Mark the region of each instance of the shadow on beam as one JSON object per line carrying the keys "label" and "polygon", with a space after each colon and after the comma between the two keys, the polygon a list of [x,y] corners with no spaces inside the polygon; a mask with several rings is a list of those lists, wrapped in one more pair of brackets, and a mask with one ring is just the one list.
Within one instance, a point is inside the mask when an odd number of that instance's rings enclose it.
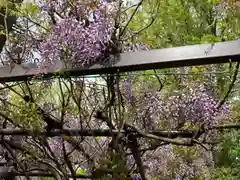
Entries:
{"label": "shadow on beam", "polygon": [[[107,65],[95,65],[89,68],[81,69],[63,69],[64,65],[60,62],[53,67],[44,75],[44,78],[48,78],[56,75],[64,77],[69,76],[77,76],[97,74],[114,73],[120,72],[135,71],[153,69],[159,69],[179,67],[186,66],[201,65],[222,63],[226,63],[230,61],[235,62],[240,60],[240,43],[239,39],[234,41],[231,41],[212,44],[206,44],[186,46],[171,48],[151,50],[149,51],[142,51],[125,53],[121,53],[116,62],[112,63],[108,62]],[[0,82],[23,81],[33,77],[36,75],[37,69],[34,64],[28,64],[26,69],[19,66],[16,67],[11,70],[10,67],[0,67]]]}

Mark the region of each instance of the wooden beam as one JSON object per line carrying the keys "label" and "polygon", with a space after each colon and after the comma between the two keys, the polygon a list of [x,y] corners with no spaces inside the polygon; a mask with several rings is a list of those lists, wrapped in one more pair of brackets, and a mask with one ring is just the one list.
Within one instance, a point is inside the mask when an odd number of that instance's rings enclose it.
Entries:
{"label": "wooden beam", "polygon": [[[145,51],[132,52],[126,53],[122,53],[114,60],[109,60],[112,62],[107,62],[103,65],[97,64],[93,66],[88,68],[72,69],[65,69],[63,63],[59,62],[53,67],[44,74],[44,77],[47,78],[55,75],[66,76],[66,74],[70,76],[77,76],[98,74],[111,73],[133,71],[145,70],[150,69],[159,69],[179,67],[186,66],[201,65],[223,63],[227,63],[231,60],[233,62],[240,61],[240,40],[211,44],[206,44],[186,46],[171,48],[160,49]],[[0,67],[0,82],[22,81],[35,76],[37,72],[36,65],[32,64],[27,64],[24,68],[17,66],[12,69],[12,71],[10,67]]]}
{"label": "wooden beam", "polygon": [[[15,177],[42,177],[46,178],[49,177],[53,177],[51,178],[55,177],[55,175],[47,172],[47,169],[45,172],[41,171],[25,172],[18,172],[14,171],[10,172],[4,172],[5,169],[7,169],[6,167],[3,171],[4,175],[7,176],[11,175]],[[92,179],[91,175],[79,174],[75,174],[74,176],[75,178],[84,179]],[[73,177],[73,175],[72,174],[68,174],[68,177]]]}
{"label": "wooden beam", "polygon": [[[49,132],[48,133],[44,131],[35,132],[31,132],[20,129],[0,129],[0,135],[7,136],[5,135],[22,136],[43,136],[47,137],[47,136],[51,137],[63,135],[68,136],[90,136],[97,137],[95,136],[108,137],[106,136],[111,137],[113,135],[124,134],[127,133],[123,130],[111,130],[93,129],[89,130],[71,129],[64,129],[58,130],[56,129]],[[194,131],[182,130],[184,131],[179,131],[171,130],[173,131],[157,130],[152,130],[154,131],[150,131],[147,133],[153,134],[157,136],[173,138],[176,137],[191,137],[193,136],[195,132]],[[142,137],[142,135],[138,134],[139,137]]]}

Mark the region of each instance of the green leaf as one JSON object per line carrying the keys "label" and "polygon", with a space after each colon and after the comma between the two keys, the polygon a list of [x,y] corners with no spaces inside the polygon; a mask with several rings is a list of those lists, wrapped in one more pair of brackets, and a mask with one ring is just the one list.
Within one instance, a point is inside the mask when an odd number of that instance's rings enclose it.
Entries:
{"label": "green leaf", "polygon": [[191,125],[191,123],[185,123],[183,127],[184,129],[188,129]]}
{"label": "green leaf", "polygon": [[44,180],[54,180],[54,178],[52,177],[42,177],[39,179]]}
{"label": "green leaf", "polygon": [[6,7],[8,5],[9,1],[10,0],[0,0],[0,9],[2,7]]}
{"label": "green leaf", "polygon": [[191,69],[191,72],[196,73],[200,72],[199,71],[199,69],[195,66],[194,65]]}
{"label": "green leaf", "polygon": [[76,173],[76,174],[81,175],[85,174],[85,171],[82,169],[78,169]]}
{"label": "green leaf", "polygon": [[61,137],[64,139],[62,140],[67,141],[71,139],[71,137],[65,135]]}
{"label": "green leaf", "polygon": [[38,13],[40,9],[39,8],[36,4],[32,3],[28,3],[29,2],[25,3],[22,3],[19,10],[24,14],[28,14],[29,16],[33,16],[37,14]]}

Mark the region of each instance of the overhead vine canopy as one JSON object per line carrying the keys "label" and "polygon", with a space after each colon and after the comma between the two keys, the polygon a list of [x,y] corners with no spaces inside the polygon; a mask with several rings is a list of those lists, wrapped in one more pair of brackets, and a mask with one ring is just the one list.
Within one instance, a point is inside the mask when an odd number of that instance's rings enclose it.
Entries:
{"label": "overhead vine canopy", "polygon": [[[152,70],[123,73],[105,74],[91,76],[71,77],[67,75],[63,78],[57,76],[43,80],[40,75],[53,67],[59,60],[69,68],[82,67],[87,68],[95,64],[114,61],[123,52],[147,51],[152,49],[190,44],[212,43],[220,41],[233,40],[239,36],[239,3],[230,1],[165,1],[151,0],[147,1],[89,0],[74,1],[70,0],[39,0],[32,2],[6,2],[1,10],[0,21],[2,33],[1,57],[3,65],[20,66],[28,70],[24,63],[34,62],[39,66],[36,78],[20,82],[1,83],[0,93],[1,141],[0,153],[4,167],[0,174],[1,178],[8,178],[38,176],[42,179],[48,177],[58,179],[127,179],[217,179],[218,172],[234,170],[240,165],[236,159],[239,155],[239,144],[226,129],[238,129],[239,107],[239,86],[238,79],[239,63],[233,63],[212,65],[184,67],[174,69]],[[226,148],[226,142],[231,143],[232,151]],[[228,175],[236,178],[240,177],[235,173]],[[232,133],[240,136],[237,130]],[[229,164],[221,166],[224,161]],[[232,155],[226,158],[223,154]]]}

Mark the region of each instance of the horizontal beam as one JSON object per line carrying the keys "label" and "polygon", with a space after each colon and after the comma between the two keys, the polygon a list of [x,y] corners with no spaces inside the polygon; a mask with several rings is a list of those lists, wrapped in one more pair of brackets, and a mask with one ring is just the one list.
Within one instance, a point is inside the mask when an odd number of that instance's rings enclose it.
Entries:
{"label": "horizontal beam", "polygon": [[[110,130],[94,129],[88,130],[72,129],[52,130],[53,131],[47,133],[46,131],[32,132],[27,131],[19,129],[0,129],[0,135],[4,135],[23,136],[49,136],[51,137],[63,135],[68,136],[107,136],[111,137],[113,135],[111,134],[117,135],[120,133],[124,134],[126,132],[123,130]],[[176,130],[170,131],[158,130],[154,130],[147,133],[153,134],[157,136],[167,137],[171,138],[180,137],[191,137],[195,134],[193,133],[195,132],[186,130],[180,131],[174,131]],[[138,136],[141,137],[141,135]]]}
{"label": "horizontal beam", "polygon": [[[232,62],[240,61],[240,40],[231,41],[211,44],[205,44],[186,46],[153,50],[124,53],[121,53],[118,57],[113,60],[108,60],[112,62],[107,62],[103,65],[96,64],[91,67],[87,68],[73,69],[64,69],[64,64],[61,62],[56,63],[56,65],[49,70],[44,76],[46,78],[54,76],[57,74],[61,76],[66,76],[66,74],[70,76],[77,76],[99,74],[112,73],[134,71],[153,69],[159,69],[179,67],[186,66],[201,65],[223,63],[227,63],[231,59]],[[26,80],[35,76],[37,71],[37,68],[35,64],[28,64],[22,66],[26,66],[24,67],[17,65],[13,68],[7,67],[0,67],[0,82],[21,81]],[[62,73],[55,73],[60,72]]]}
{"label": "horizontal beam", "polygon": [[[55,175],[47,172],[38,171],[32,172],[18,172],[12,171],[14,172],[3,172],[5,177],[9,176],[13,177],[11,176],[18,177],[55,177]],[[80,174],[74,174],[74,176],[71,174],[67,174],[67,176],[71,178],[76,177],[74,178],[88,179],[92,179],[92,176],[88,175]]]}
{"label": "horizontal beam", "polygon": [[[110,136],[115,135],[127,133],[123,130],[114,130],[104,129],[106,130],[100,129],[87,129],[83,130],[79,129],[69,129],[71,128],[65,129],[57,129],[53,130],[50,132],[43,131],[33,132],[28,131],[17,128],[12,129],[8,128],[9,129],[0,129],[0,135],[4,135],[23,136],[47,136],[51,137],[64,135],[67,136],[104,136],[108,137],[106,136],[112,137]],[[192,137],[195,133],[197,131],[185,130],[165,130],[157,129],[147,132],[150,134],[156,135],[157,136],[173,138],[180,137]],[[208,130],[216,129],[214,130],[233,129],[240,129],[240,124],[228,124],[224,125],[214,126]],[[138,134],[139,138],[140,137],[142,135]]]}

